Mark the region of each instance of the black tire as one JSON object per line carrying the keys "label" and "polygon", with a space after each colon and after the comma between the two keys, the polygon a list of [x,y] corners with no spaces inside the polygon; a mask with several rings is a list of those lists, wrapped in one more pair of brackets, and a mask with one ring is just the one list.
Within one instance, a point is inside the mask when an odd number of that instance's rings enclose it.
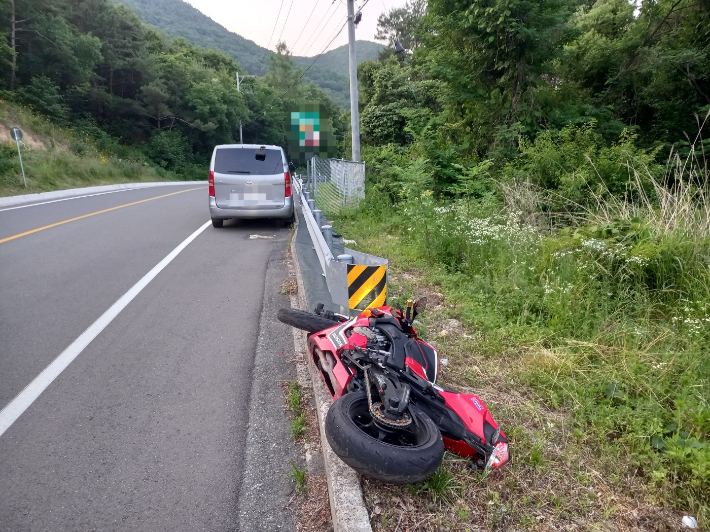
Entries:
{"label": "black tire", "polygon": [[222,219],[218,219],[212,218],[211,221],[214,228],[222,228],[223,226],[224,220]]}
{"label": "black tire", "polygon": [[314,333],[331,327],[337,323],[324,317],[312,313],[290,308],[288,309],[280,309],[277,314],[278,320],[293,327],[304,330],[310,333]]}
{"label": "black tire", "polygon": [[368,402],[365,392],[350,392],[340,397],[329,409],[325,423],[326,437],[334,452],[347,464],[361,474],[381,481],[398,484],[420,482],[432,475],[441,464],[444,453],[444,446],[440,432],[432,420],[421,411],[410,405],[410,413],[414,419],[407,431],[385,432],[374,425],[369,414]]}

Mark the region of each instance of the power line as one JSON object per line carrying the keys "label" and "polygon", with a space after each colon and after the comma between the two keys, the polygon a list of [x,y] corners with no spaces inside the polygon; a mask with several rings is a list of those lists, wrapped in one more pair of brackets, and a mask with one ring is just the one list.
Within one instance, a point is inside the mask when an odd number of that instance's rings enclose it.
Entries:
{"label": "power line", "polygon": [[293,5],[293,1],[295,0],[291,0],[291,5],[290,3],[289,9],[287,13],[285,21],[277,42],[281,42],[281,38],[287,24],[291,9]]}
{"label": "power line", "polygon": [[[317,25],[318,28],[323,27],[323,21],[326,17],[335,3],[335,0],[331,4],[327,9],[323,16]],[[304,45],[303,47],[304,51],[310,42],[312,48],[312,41],[319,33],[314,32],[309,38]],[[337,4],[336,6],[336,12],[337,10]],[[332,19],[332,13],[331,16]],[[294,52],[295,55],[295,49]],[[301,54],[304,55],[306,54]]]}
{"label": "power line", "polygon": [[308,67],[305,71],[303,71],[299,78],[287,89],[287,93],[299,82],[316,62],[325,51],[334,41],[338,37],[342,31],[346,26],[348,21],[347,20],[340,29],[339,29],[337,33],[315,58],[314,60]]}
{"label": "power line", "polygon": [[[307,56],[308,51],[315,45],[321,33],[320,33],[315,36],[315,38],[308,48],[303,52],[303,56]],[[328,19],[326,23],[325,24],[326,27],[330,21],[337,12],[338,8],[336,4],[336,8]]]}
{"label": "power line", "polygon": [[320,1],[321,0],[316,0],[316,2],[306,22],[298,36],[292,47],[295,51],[295,48],[310,20],[316,8]]}
{"label": "power line", "polygon": [[280,6],[274,26],[273,30],[266,48],[267,52],[268,53],[271,41],[277,25],[281,10],[282,10],[283,2],[285,0],[281,0],[281,2]]}

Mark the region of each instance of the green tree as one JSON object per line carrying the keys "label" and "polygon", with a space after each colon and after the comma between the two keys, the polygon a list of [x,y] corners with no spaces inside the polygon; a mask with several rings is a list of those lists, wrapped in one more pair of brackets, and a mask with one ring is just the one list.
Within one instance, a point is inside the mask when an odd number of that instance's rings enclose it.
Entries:
{"label": "green tree", "polygon": [[419,35],[419,24],[426,11],[426,0],[408,0],[404,7],[393,9],[380,15],[377,22],[377,31],[375,39],[387,42],[390,47],[394,47],[395,39],[408,51],[411,52],[417,48],[421,43]]}

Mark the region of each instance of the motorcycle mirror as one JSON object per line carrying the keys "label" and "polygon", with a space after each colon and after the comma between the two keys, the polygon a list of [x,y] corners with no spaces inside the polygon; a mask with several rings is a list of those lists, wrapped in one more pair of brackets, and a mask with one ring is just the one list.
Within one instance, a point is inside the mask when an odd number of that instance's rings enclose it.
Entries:
{"label": "motorcycle mirror", "polygon": [[427,298],[426,297],[422,297],[415,303],[415,307],[417,311],[421,311],[426,309]]}

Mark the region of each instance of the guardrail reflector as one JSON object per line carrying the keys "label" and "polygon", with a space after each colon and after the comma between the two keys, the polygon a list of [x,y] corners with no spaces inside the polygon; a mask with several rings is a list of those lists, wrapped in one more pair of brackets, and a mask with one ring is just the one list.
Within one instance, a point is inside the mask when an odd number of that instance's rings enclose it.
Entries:
{"label": "guardrail reflector", "polygon": [[376,307],[384,305],[386,300],[386,277],[387,269],[386,265],[378,266],[372,266],[348,264],[348,289],[349,307],[352,309],[358,309],[362,310],[366,308]]}

